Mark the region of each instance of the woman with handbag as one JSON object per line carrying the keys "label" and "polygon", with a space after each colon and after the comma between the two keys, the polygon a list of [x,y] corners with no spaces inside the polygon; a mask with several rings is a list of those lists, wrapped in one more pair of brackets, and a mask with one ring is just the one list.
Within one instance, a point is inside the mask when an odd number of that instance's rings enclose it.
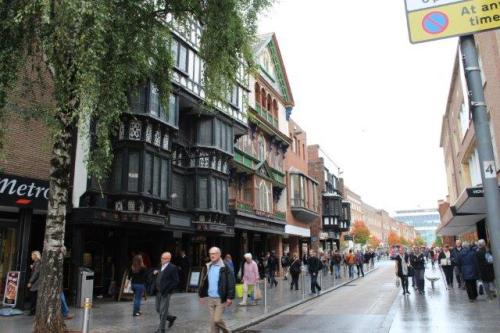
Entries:
{"label": "woman with handbag", "polygon": [[249,252],[244,255],[245,262],[242,265],[242,271],[243,293],[243,301],[238,305],[247,305],[248,289],[249,286],[253,286],[253,292],[255,297],[257,292],[258,286],[259,276],[259,272],[256,261],[252,260],[252,256]]}
{"label": "woman with handbag", "polygon": [[395,258],[396,264],[396,274],[401,280],[401,284],[403,291],[403,295],[407,294],[411,294],[410,293],[408,289],[408,258],[405,253],[403,247],[399,247],[399,253],[397,253]]}
{"label": "woman with handbag", "polygon": [[449,248],[449,245],[446,244],[443,249],[440,253],[438,258],[438,262],[444,273],[448,287],[452,288],[453,286],[453,268],[451,260],[451,252]]}
{"label": "woman with handbag", "polygon": [[301,271],[301,261],[299,258],[297,253],[294,253],[291,265],[290,266],[290,272],[292,279],[291,285],[290,286],[290,290],[293,290],[294,285],[295,286],[295,290],[298,290],[298,282]]}

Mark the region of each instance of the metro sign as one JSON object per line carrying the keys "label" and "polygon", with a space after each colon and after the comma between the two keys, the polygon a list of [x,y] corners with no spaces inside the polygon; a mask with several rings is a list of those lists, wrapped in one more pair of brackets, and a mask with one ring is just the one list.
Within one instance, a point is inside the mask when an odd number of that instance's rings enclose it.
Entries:
{"label": "metro sign", "polygon": [[46,210],[48,205],[49,189],[49,185],[48,181],[41,180],[8,175],[0,173],[0,206],[11,206],[18,207],[22,206]]}

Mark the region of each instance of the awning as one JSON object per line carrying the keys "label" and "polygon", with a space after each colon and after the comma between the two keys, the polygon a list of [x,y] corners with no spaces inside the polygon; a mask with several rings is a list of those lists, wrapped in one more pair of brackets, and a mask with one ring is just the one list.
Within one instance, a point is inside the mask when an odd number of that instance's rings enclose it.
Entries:
{"label": "awning", "polygon": [[287,224],[285,227],[285,233],[290,235],[294,235],[304,237],[310,237],[310,229],[291,225]]}
{"label": "awning", "polygon": [[447,236],[457,236],[475,230],[476,224],[486,217],[486,202],[484,198],[484,191],[482,187],[474,187],[470,188],[466,188],[459,197],[454,206],[450,206],[442,218],[442,222],[436,232],[438,235]]}

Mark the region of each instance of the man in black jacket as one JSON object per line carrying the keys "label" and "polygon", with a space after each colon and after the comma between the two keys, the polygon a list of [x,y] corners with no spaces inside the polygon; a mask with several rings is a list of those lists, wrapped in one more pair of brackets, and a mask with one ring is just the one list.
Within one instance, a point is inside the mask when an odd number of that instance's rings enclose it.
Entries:
{"label": "man in black jacket", "polygon": [[235,279],[234,274],[225,264],[221,257],[221,250],[216,247],[212,247],[209,251],[210,261],[207,265],[206,272],[204,273],[199,291],[201,302],[206,302],[209,308],[210,316],[210,328],[212,333],[219,332],[219,329],[225,332],[230,332],[222,318],[223,313],[226,306],[230,306],[235,296]]}
{"label": "man in black jacket", "polygon": [[269,257],[267,262],[268,274],[268,281],[270,284],[270,288],[274,287],[272,285],[277,286],[278,282],[275,278],[276,272],[278,269],[278,261],[275,254],[275,251],[271,251],[271,253]]}
{"label": "man in black jacket", "polygon": [[179,282],[178,272],[176,266],[171,263],[171,253],[165,251],[161,256],[161,268],[154,271],[156,278],[154,282],[155,283],[156,301],[156,311],[158,312],[160,319],[159,329],[155,333],[164,333],[167,320],[169,322],[168,327],[172,326],[176,318],[177,317],[169,315],[169,304],[171,296]]}
{"label": "man in black jacket", "polygon": [[318,272],[322,269],[322,265],[320,259],[316,256],[316,252],[313,250],[310,251],[310,256],[307,261],[308,269],[308,271],[311,277],[311,293],[314,294],[316,293],[316,287],[318,295],[321,291],[321,288],[317,281],[318,276]]}

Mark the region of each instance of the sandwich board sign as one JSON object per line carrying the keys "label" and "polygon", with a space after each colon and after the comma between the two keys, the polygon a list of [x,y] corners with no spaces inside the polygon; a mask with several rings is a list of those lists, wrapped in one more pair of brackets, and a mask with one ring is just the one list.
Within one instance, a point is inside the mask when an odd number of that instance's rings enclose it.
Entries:
{"label": "sandwich board sign", "polygon": [[500,28],[500,1],[490,0],[405,0],[406,12],[409,35],[411,43],[418,43],[452,37],[472,34],[478,32]]}

